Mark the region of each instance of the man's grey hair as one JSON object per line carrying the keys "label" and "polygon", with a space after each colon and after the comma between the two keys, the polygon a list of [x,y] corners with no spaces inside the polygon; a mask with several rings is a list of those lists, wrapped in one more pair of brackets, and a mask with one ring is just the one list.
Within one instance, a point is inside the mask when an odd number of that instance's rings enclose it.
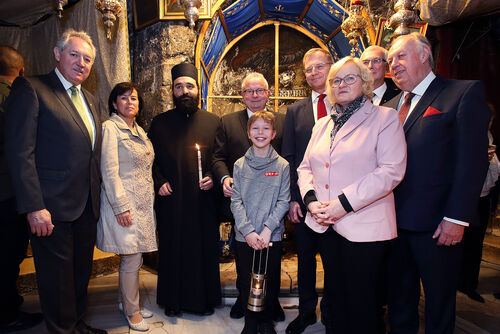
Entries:
{"label": "man's grey hair", "polygon": [[392,44],[394,45],[395,42],[401,40],[405,41],[405,42],[409,40],[414,40],[417,44],[417,53],[421,53],[424,48],[428,48],[429,50],[429,57],[428,61],[431,68],[432,70],[434,67],[434,61],[432,53],[432,48],[430,43],[426,37],[420,33],[418,32],[414,32],[409,34],[400,36],[395,39]]}
{"label": "man's grey hair", "polygon": [[387,63],[388,55],[388,50],[380,46],[376,45],[372,45],[365,49],[362,55],[361,54],[361,58],[363,61],[363,56],[366,52],[371,51],[378,51],[382,53],[383,54],[383,58]]}
{"label": "man's grey hair", "polygon": [[263,80],[265,84],[266,89],[268,90],[269,88],[268,82],[262,74],[257,72],[253,72],[249,74],[243,79],[241,86],[241,89],[243,92],[246,82],[250,80],[254,80],[256,79]]}
{"label": "man's grey hair", "polygon": [[77,31],[73,29],[70,28],[65,31],[58,40],[56,44],[56,47],[60,50],[58,51],[62,52],[67,48],[70,38],[76,37],[81,39],[88,43],[91,49],[92,56],[93,60],[95,59],[96,51],[95,47],[93,44],[91,37],[84,31]]}

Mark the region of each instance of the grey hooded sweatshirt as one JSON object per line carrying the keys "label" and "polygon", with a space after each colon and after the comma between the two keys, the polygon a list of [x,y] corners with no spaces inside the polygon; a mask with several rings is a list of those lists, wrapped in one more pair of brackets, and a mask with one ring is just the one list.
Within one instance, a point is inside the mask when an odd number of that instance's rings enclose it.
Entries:
{"label": "grey hooded sweatshirt", "polygon": [[284,222],[283,218],[289,208],[290,194],[289,163],[283,158],[270,146],[268,154],[265,158],[255,156],[253,146],[247,150],[246,154],[235,162],[233,173],[233,194],[231,198],[231,208],[235,221],[235,234],[238,241],[245,242],[245,236],[252,232],[260,233],[266,225],[272,232],[271,241],[281,241],[284,230]]}

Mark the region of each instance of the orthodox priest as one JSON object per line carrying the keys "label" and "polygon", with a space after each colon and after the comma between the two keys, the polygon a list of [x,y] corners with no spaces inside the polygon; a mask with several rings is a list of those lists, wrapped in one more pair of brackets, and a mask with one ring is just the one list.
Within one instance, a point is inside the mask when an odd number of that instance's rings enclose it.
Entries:
{"label": "orthodox priest", "polygon": [[159,257],[157,303],[165,308],[166,316],[180,316],[183,311],[203,315],[210,315],[221,302],[221,294],[218,259],[218,227],[215,208],[213,182],[210,166],[216,130],[220,119],[214,114],[198,109],[199,96],[198,92],[197,69],[190,63],[180,63],[172,68],[173,96],[175,108],[155,117],[150,126],[149,135],[155,151],[153,174],[156,196],[155,208],[157,216],[159,243]]}

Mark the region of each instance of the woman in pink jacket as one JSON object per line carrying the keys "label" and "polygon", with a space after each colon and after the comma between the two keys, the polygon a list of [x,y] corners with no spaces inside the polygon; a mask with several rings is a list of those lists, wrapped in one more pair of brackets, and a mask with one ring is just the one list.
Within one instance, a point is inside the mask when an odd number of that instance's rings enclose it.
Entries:
{"label": "woman in pink jacket", "polygon": [[320,251],[325,271],[325,291],[328,295],[330,324],[326,328],[332,328],[339,333],[371,334],[376,332],[379,278],[386,265],[385,261],[390,247],[390,240],[397,237],[393,190],[403,178],[406,166],[406,144],[403,129],[397,113],[394,109],[372,105],[370,100],[372,96],[372,81],[369,71],[358,58],[345,57],[331,67],[326,85],[327,96],[333,106],[331,117],[325,117],[316,123],[302,162],[298,169],[298,185],[308,210],[305,222],[314,231],[321,233]]}

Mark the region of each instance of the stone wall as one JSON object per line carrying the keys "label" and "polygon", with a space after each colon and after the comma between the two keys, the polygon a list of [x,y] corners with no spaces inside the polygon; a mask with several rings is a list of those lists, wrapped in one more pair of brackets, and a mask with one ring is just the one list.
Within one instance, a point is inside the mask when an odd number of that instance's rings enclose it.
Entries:
{"label": "stone wall", "polygon": [[180,21],[158,22],[139,31],[134,31],[130,34],[131,56],[133,60],[132,75],[132,80],[136,82],[142,91],[145,104],[139,120],[140,124],[147,130],[153,117],[172,108],[173,106],[172,95],[171,68],[178,63],[185,61],[194,62],[194,53],[196,37],[195,32],[189,29],[186,21]]}

